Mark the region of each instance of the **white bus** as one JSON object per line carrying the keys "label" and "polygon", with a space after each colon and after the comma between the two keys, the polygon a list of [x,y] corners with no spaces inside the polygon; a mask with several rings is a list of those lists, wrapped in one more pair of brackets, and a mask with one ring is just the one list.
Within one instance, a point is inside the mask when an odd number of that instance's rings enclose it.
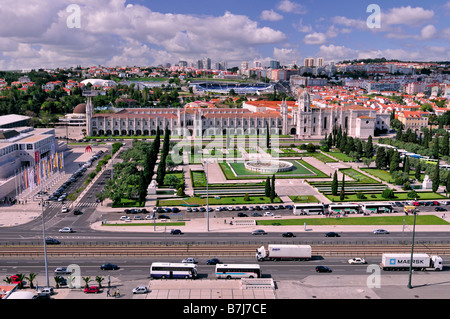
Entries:
{"label": "white bus", "polygon": [[235,278],[261,278],[261,273],[260,266],[257,264],[216,264],[215,274],[218,279],[223,278],[228,279]]}
{"label": "white bus", "polygon": [[181,263],[166,263],[156,262],[151,264],[150,271],[150,277],[153,278],[170,279],[174,278],[195,279],[197,276],[197,267],[195,264]]}
{"label": "white bus", "polygon": [[294,207],[293,214],[296,215],[324,215],[325,213],[325,206],[322,204],[316,204],[311,203],[307,204],[295,204]]}

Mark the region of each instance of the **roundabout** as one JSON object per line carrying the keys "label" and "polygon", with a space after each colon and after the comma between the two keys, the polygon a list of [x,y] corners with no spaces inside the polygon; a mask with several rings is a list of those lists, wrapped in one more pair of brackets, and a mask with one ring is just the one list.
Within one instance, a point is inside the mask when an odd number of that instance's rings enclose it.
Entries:
{"label": "roundabout", "polygon": [[246,169],[254,172],[265,173],[271,173],[286,172],[294,169],[294,165],[291,163],[286,161],[274,160],[257,160],[253,161],[249,161],[244,163],[244,165]]}

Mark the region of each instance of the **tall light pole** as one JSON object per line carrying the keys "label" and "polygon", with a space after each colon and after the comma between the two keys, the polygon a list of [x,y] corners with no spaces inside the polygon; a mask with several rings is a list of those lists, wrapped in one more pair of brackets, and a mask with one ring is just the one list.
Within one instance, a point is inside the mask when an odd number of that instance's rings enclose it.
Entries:
{"label": "tall light pole", "polygon": [[416,216],[417,214],[415,210],[413,211],[414,217],[413,231],[412,244],[411,251],[410,264],[409,275],[408,288],[412,289],[413,288],[411,282],[412,278],[412,274],[413,256],[414,250],[415,234]]}
{"label": "tall light pole", "polygon": [[209,164],[208,160],[206,160],[203,162],[206,166],[206,178],[207,196],[207,231],[209,232],[210,228],[209,230],[209,190],[208,183],[209,185],[208,178],[208,164]]}
{"label": "tall light pole", "polygon": [[44,205],[43,198],[41,198],[41,208],[42,218],[43,234],[44,252],[45,269],[46,273],[46,286],[49,287],[49,281],[48,264],[47,255],[46,236],[45,228],[44,213]]}

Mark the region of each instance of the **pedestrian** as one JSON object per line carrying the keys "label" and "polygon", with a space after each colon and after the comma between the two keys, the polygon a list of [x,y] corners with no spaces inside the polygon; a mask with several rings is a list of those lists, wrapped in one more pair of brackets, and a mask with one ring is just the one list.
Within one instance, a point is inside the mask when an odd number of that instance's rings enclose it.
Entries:
{"label": "pedestrian", "polygon": [[107,297],[111,297],[110,290],[109,288],[107,291]]}
{"label": "pedestrian", "polygon": [[118,288],[117,290],[116,297],[120,297],[120,292]]}
{"label": "pedestrian", "polygon": [[114,290],[113,295],[113,297],[116,297],[116,293],[117,295],[116,290]]}

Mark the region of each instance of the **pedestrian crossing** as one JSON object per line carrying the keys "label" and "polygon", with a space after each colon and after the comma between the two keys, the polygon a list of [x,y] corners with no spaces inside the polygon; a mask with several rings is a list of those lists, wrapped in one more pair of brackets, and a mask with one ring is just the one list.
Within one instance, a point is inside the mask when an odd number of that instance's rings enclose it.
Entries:
{"label": "pedestrian crossing", "polygon": [[[58,208],[67,207],[71,206],[72,202],[49,202],[46,206],[46,207],[53,208]],[[98,203],[92,202],[81,202],[76,205],[76,207],[97,207],[98,205]]]}

